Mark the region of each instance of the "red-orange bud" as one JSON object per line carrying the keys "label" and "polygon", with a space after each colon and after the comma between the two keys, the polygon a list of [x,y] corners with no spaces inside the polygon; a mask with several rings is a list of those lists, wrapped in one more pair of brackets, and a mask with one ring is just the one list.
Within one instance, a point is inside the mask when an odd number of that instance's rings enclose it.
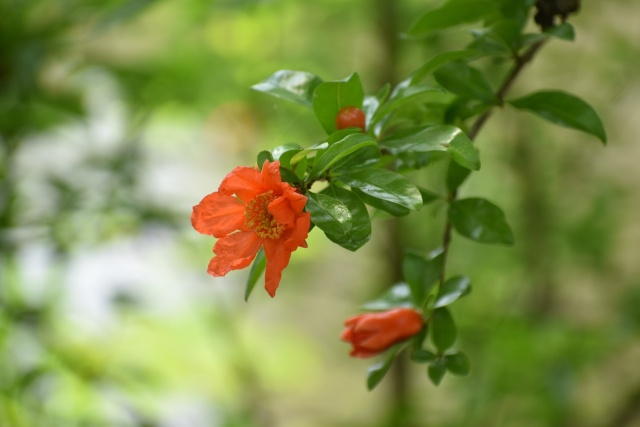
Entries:
{"label": "red-orange bud", "polygon": [[365,115],[361,109],[353,106],[349,106],[341,109],[338,113],[336,117],[336,128],[340,130],[348,128],[355,127],[359,128],[365,131]]}
{"label": "red-orange bud", "polygon": [[400,308],[387,311],[362,314],[350,318],[345,321],[345,329],[341,336],[341,340],[352,343],[353,348],[349,354],[354,357],[365,358],[374,356],[383,352],[396,343],[407,339],[416,334],[422,329],[424,322],[421,314],[416,310],[405,308]]}

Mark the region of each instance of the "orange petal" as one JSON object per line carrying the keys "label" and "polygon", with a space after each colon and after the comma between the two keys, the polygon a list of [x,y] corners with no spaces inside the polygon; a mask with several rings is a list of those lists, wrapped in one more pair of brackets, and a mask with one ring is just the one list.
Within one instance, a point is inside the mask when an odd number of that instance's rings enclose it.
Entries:
{"label": "orange petal", "polygon": [[237,167],[223,179],[218,191],[222,194],[229,196],[235,194],[245,203],[247,203],[258,194],[263,191],[261,174],[256,169],[248,167]]}
{"label": "orange petal", "polygon": [[271,297],[274,297],[282,276],[282,272],[289,262],[291,254],[291,252],[285,249],[284,246],[280,240],[264,239],[263,245],[267,262],[265,276],[265,288]]}
{"label": "orange petal", "polygon": [[306,240],[307,239],[310,226],[310,213],[304,212],[296,219],[296,223],[294,229],[290,231],[285,235],[284,244],[285,249],[291,251],[295,251],[299,247],[307,248]]}
{"label": "orange petal", "polygon": [[277,222],[284,225],[288,228],[292,228],[294,224],[295,220],[295,212],[292,210],[288,201],[285,197],[279,197],[274,200],[268,205],[268,211],[274,218]]}
{"label": "orange petal", "polygon": [[216,255],[210,262],[208,268],[208,273],[214,276],[224,276],[230,271],[247,267],[254,259],[262,243],[261,239],[253,231],[243,231],[228,235],[218,240],[215,245],[213,250]]}
{"label": "orange petal", "polygon": [[291,208],[297,213],[301,213],[303,210],[307,202],[307,197],[299,193],[292,187],[287,183],[282,183],[283,192],[283,196],[287,199]]}
{"label": "orange petal", "polygon": [[281,194],[282,190],[281,186],[280,161],[275,161],[271,163],[266,159],[262,168],[262,188],[268,190],[273,190],[277,194]]}
{"label": "orange petal", "polygon": [[244,223],[244,205],[235,198],[231,196],[225,196],[217,192],[208,195],[197,205],[193,207],[193,211],[191,217],[191,222],[194,229],[203,234],[213,235],[218,238],[223,237],[236,230],[241,229]]}

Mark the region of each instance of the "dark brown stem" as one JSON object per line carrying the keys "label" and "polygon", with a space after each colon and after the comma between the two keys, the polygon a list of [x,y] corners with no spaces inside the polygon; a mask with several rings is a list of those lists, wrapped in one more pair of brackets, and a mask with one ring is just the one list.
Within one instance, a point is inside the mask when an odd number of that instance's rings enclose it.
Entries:
{"label": "dark brown stem", "polygon": [[[515,63],[497,92],[498,105],[502,106],[504,102],[504,98],[523,69],[528,63],[532,61],[536,54],[546,41],[546,38],[533,44],[521,55],[515,57]],[[442,285],[446,278],[446,263],[450,246],[452,233],[452,224],[448,219],[445,225],[442,241],[443,253],[443,266],[440,277],[440,284]],[[467,134],[470,139],[474,141],[478,134],[492,114],[493,107],[479,116],[473,124]],[[448,202],[451,203],[457,199],[457,190],[449,194]]]}

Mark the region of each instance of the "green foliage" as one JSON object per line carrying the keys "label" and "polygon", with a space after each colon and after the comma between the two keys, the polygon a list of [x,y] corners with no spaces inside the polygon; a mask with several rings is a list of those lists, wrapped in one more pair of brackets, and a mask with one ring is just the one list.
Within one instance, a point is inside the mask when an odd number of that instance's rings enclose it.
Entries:
{"label": "green foliage", "polygon": [[262,92],[312,108],[313,106],[313,95],[315,90],[323,81],[317,76],[308,72],[284,70],[280,70],[275,73],[256,85],[252,86],[254,90]]}
{"label": "green foliage", "polygon": [[499,207],[484,199],[480,198],[468,198],[454,201],[449,208],[448,217],[454,227],[461,235],[475,241],[482,243],[498,243],[510,245],[514,243],[513,233],[506,220],[504,213]]}
{"label": "green foliage", "polygon": [[336,131],[336,116],[341,109],[348,106],[361,108],[363,103],[364,93],[360,79],[357,73],[355,73],[343,81],[327,82],[320,84],[313,93],[313,109],[318,120],[327,133],[330,134]]}
{"label": "green foliage", "polygon": [[261,247],[255,258],[251,267],[245,288],[244,299],[247,302],[255,286],[260,278],[263,274],[266,268],[266,258],[264,254],[264,251]]}
{"label": "green foliage", "polygon": [[560,91],[540,91],[508,102],[513,106],[522,110],[527,110],[555,124],[583,131],[599,138],[605,145],[607,140],[603,124],[595,111],[591,106],[581,99],[568,93]]}

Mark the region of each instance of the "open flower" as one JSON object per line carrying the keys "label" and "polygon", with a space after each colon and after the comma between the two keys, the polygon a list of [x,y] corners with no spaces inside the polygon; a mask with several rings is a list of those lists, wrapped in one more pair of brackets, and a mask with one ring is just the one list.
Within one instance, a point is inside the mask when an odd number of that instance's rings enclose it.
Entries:
{"label": "open flower", "polygon": [[341,339],[352,344],[353,348],[350,352],[350,356],[362,358],[372,357],[383,352],[396,343],[404,340],[418,333],[423,328],[423,319],[421,314],[416,310],[405,308],[399,308],[383,312],[367,313],[348,318],[345,322],[345,329],[342,334]]}
{"label": "open flower", "polygon": [[303,212],[307,198],[287,183],[281,181],[278,161],[273,162],[265,161],[261,172],[255,168],[245,167],[237,167],[225,177],[217,191],[206,196],[198,205],[194,206],[191,221],[194,229],[203,234],[212,235],[219,239],[214,246],[213,251],[216,256],[211,259],[208,268],[208,273],[214,276],[225,276],[229,271],[244,268],[252,262],[260,248],[263,247],[266,259],[265,288],[270,296],[274,296],[279,284],[283,269],[288,265],[291,253],[299,247],[307,247],[306,241],[310,225],[310,213]]}

